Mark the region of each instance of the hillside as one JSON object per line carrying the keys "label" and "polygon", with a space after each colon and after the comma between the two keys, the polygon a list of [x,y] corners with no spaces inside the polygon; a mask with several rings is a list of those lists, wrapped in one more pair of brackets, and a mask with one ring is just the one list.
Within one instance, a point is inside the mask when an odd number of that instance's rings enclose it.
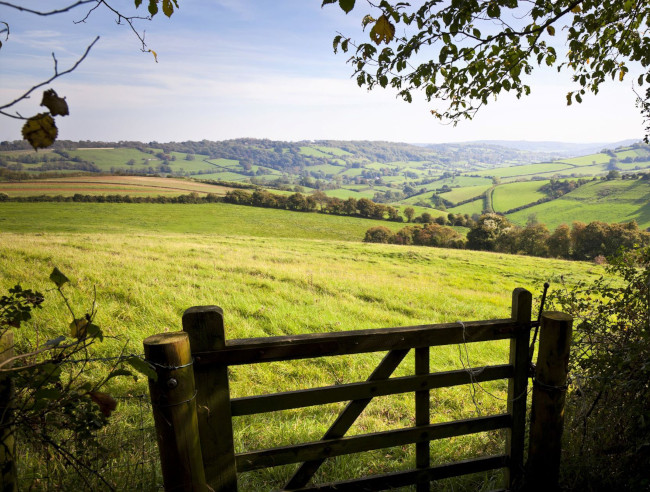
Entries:
{"label": "hillside", "polygon": [[[638,143],[590,154],[546,160],[554,143],[504,142],[500,146],[492,142],[419,146],[401,143],[329,141],[281,142],[268,140],[239,139],[219,142],[142,143],[138,142],[57,142],[54,148],[37,153],[25,150],[22,142],[0,143],[0,192],[12,197],[42,195],[89,195],[171,196],[190,193],[222,195],[234,187],[262,187],[277,193],[301,192],[307,195],[319,189],[328,196],[344,200],[365,198],[402,209],[407,206],[415,207],[417,215],[427,212],[434,218],[449,212],[474,215],[487,211],[506,213],[519,225],[532,216],[551,227],[567,220],[591,221],[597,218],[618,222],[636,219],[643,228],[650,225],[643,207],[643,185],[628,194],[598,192],[594,197],[583,197],[572,190],[550,191],[547,184],[558,180],[581,182],[596,179],[640,178],[650,166],[650,146]],[[558,144],[557,154],[567,154],[571,146]],[[588,148],[576,144],[575,150]]]}

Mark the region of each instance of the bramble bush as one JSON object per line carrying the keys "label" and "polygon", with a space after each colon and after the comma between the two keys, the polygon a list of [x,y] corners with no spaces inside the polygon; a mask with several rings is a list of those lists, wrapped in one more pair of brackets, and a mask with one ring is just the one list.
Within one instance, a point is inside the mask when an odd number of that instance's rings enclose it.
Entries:
{"label": "bramble bush", "polygon": [[608,258],[607,274],[592,282],[580,282],[572,288],[563,283],[562,288],[551,293],[549,298],[554,308],[573,315],[575,321],[571,365],[571,382],[567,402],[566,442],[563,460],[567,488],[574,490],[646,490],[650,485],[650,345],[650,247],[622,250],[618,255]]}

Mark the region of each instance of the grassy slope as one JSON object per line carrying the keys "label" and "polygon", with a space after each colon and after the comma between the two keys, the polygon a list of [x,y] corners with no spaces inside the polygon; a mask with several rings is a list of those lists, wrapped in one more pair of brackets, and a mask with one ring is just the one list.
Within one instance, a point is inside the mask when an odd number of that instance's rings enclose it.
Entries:
{"label": "grassy slope", "polygon": [[523,205],[534,202],[547,195],[537,190],[549,181],[528,181],[526,182],[519,182],[503,184],[498,186],[494,189],[492,197],[494,211],[501,212]]}
{"label": "grassy slope", "polygon": [[68,233],[72,232],[103,233],[186,233],[266,237],[311,238],[334,240],[360,241],[368,228],[380,225],[396,230],[405,225],[400,223],[287,211],[234,205],[221,203],[196,205],[148,204],[49,203],[0,203],[0,230],[4,232],[27,232]]}
{"label": "grassy slope", "polygon": [[[2,289],[17,283],[44,290],[50,287],[46,277],[53,266],[58,266],[72,279],[71,298],[78,307],[97,287],[98,321],[107,334],[130,340],[130,350],[141,352],[141,340],[152,333],[179,329],[182,312],[191,305],[218,304],[225,310],[227,337],[232,338],[384,327],[472,319],[508,317],[511,289],[520,285],[537,293],[544,281],[562,275],[572,278],[599,274],[600,267],[587,264],[476,252],[358,243],[359,234],[368,221],[223,205],[209,206],[70,204],[1,204],[0,281]],[[383,354],[371,354],[237,368],[231,372],[232,395],[239,396],[364,380]],[[244,450],[318,439],[343,405],[336,405],[236,419],[237,450]],[[330,460],[324,468],[329,480],[412,467],[412,446]],[[413,395],[379,398],[370,405],[350,433],[370,432],[413,425]],[[437,442],[431,446],[435,464],[499,450],[502,445],[498,432]],[[432,391],[433,422],[477,415],[467,386]],[[242,476],[242,490],[266,490],[280,485],[293,468],[284,467]],[[507,361],[507,341],[468,346],[472,366]],[[58,321],[66,318],[61,304],[48,293],[48,301],[38,317],[40,330],[65,331]],[[432,350],[432,370],[461,368],[457,346]],[[475,398],[485,413],[503,411],[505,403],[479,390]],[[480,486],[494,488],[496,481],[458,482],[455,489],[475,490]],[[128,380],[117,384],[116,391],[146,391],[142,379],[135,389]],[[410,355],[395,375],[413,374],[413,359]],[[485,384],[490,391],[503,396],[505,381]]]}
{"label": "grassy slope", "polygon": [[570,224],[574,221],[588,222],[598,220],[605,222],[619,222],[636,220],[641,228],[650,227],[650,185],[647,181],[631,180],[615,180],[613,181],[597,181],[589,183],[570,193],[556,200],[539,205],[508,215],[509,219],[518,224],[524,224],[529,215],[535,213],[539,221],[545,223],[549,228],[553,228],[562,223]]}

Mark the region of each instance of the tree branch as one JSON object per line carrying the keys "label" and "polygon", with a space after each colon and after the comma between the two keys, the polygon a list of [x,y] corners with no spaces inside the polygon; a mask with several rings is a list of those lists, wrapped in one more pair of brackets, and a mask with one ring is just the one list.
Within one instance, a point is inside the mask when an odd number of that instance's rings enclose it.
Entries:
{"label": "tree branch", "polygon": [[100,3],[102,0],[79,0],[73,4],[71,4],[64,8],[50,11],[39,11],[20,6],[13,3],[8,2],[0,0],[0,5],[15,9],[19,11],[41,16],[47,16],[54,15],[67,12],[72,10],[80,6],[91,3]]}
{"label": "tree branch", "polygon": [[[7,116],[11,116],[3,111],[13,106],[21,101],[29,98],[31,93],[40,88],[50,83],[56,79],[73,71],[80,65],[87,56],[92,48],[99,39],[98,35],[89,46],[88,45],[82,56],[76,61],[72,67],[62,72],[58,72],[58,62],[53,52],[52,56],[54,60],[54,75],[48,79],[32,87],[19,97],[7,104],[0,106],[0,113]],[[26,119],[19,115],[11,117],[21,119]]]}

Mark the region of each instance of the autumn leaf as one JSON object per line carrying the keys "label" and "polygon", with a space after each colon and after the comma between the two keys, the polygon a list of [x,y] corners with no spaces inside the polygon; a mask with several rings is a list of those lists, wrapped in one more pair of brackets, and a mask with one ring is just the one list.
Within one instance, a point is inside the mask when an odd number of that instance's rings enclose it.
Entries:
{"label": "autumn leaf", "polygon": [[65,98],[60,98],[57,94],[52,88],[43,92],[43,97],[40,105],[47,107],[53,117],[59,115],[64,116],[69,115],[69,109]]}
{"label": "autumn leaf", "polygon": [[35,150],[48,147],[54,143],[58,134],[58,130],[51,115],[47,113],[40,113],[28,119],[22,129],[23,138],[29,142]]}
{"label": "autumn leaf", "polygon": [[548,25],[546,29],[547,29],[547,31],[550,36],[554,36],[555,34],[555,29],[552,25]]}
{"label": "autumn leaf", "polygon": [[69,326],[70,330],[70,336],[74,338],[80,339],[85,338],[87,332],[88,320],[84,318],[73,319]]}
{"label": "autumn leaf", "polygon": [[92,401],[97,404],[100,410],[105,417],[110,417],[112,413],[116,409],[117,405],[117,401],[113,397],[106,393],[102,392],[93,391],[88,393]]}
{"label": "autumn leaf", "polygon": [[382,15],[375,23],[370,33],[370,37],[373,42],[378,45],[383,41],[387,44],[393,39],[395,32],[395,27],[388,19],[385,15]]}

